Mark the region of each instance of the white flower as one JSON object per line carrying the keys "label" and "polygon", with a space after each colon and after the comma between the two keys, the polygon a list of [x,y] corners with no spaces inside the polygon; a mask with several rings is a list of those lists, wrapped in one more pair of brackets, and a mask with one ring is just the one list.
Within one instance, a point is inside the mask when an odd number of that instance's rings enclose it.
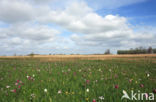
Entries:
{"label": "white flower", "polygon": [[86,92],[89,92],[89,89],[87,87]]}
{"label": "white flower", "polygon": [[151,74],[147,74],[147,77],[151,76],[149,75]]}
{"label": "white flower", "polygon": [[34,73],[33,76],[34,77],[35,77]]}
{"label": "white flower", "polygon": [[35,96],[35,94],[31,94],[31,97],[34,98]]}
{"label": "white flower", "polygon": [[47,92],[47,89],[44,89],[44,92]]}
{"label": "white flower", "polygon": [[69,67],[68,71],[70,72],[71,70]]}
{"label": "white flower", "polygon": [[101,100],[104,100],[104,97],[103,96],[99,96],[100,101]]}
{"label": "white flower", "polygon": [[63,92],[60,90],[59,89],[58,94],[61,94]]}
{"label": "white flower", "polygon": [[6,88],[10,88],[11,87],[7,85]]}
{"label": "white flower", "polygon": [[26,77],[29,78],[28,74]]}

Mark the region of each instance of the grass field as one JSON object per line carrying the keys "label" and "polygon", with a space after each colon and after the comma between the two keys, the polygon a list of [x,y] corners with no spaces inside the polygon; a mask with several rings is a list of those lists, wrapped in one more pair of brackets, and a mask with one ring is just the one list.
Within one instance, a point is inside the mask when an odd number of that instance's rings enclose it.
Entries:
{"label": "grass field", "polygon": [[131,56],[124,57],[120,57],[114,58],[103,58],[103,60],[96,58],[90,57],[86,59],[81,57],[67,58],[63,60],[57,60],[60,59],[55,57],[49,58],[45,57],[45,58],[30,57],[20,58],[8,58],[4,57],[0,58],[0,102],[130,102],[134,100],[125,99],[121,100],[122,95],[124,89],[130,95],[132,90],[137,93],[136,97],[138,100],[138,94],[147,93],[147,97],[146,95],[143,96],[144,100],[140,102],[149,102],[144,99],[150,96],[150,92],[154,94],[156,99],[156,65],[155,60],[156,62],[156,57],[145,57],[147,56],[139,57],[129,57]]}

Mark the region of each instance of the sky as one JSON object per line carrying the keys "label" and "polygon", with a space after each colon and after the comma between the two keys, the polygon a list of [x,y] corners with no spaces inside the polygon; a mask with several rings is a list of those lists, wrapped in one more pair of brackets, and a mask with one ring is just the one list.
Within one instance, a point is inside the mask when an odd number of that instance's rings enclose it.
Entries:
{"label": "sky", "polygon": [[142,46],[142,47],[147,48],[151,46],[156,49],[156,5],[156,0],[0,0],[0,55],[15,55],[13,54],[21,55],[25,55],[30,53],[45,54],[91,54],[104,53],[108,49],[115,54],[117,50],[134,48]]}

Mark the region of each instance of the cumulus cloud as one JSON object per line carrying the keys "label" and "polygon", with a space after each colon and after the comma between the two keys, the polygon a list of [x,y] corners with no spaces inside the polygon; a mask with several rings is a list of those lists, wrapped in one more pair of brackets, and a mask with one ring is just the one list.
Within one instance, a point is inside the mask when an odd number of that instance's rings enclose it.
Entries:
{"label": "cumulus cloud", "polygon": [[31,20],[34,18],[34,11],[33,7],[26,2],[20,0],[20,1],[15,0],[9,1],[11,0],[1,0],[0,3],[0,20],[4,22],[10,23],[17,22],[21,22]]}
{"label": "cumulus cloud", "polygon": [[[98,46],[110,48],[111,47],[123,47],[121,46],[127,47],[133,47],[135,44],[135,47],[143,45],[147,46],[152,45],[155,43],[154,39],[156,38],[154,33],[153,32],[151,33],[148,32],[149,37],[145,37],[148,35],[141,32],[135,32],[130,26],[130,25],[125,17],[123,17],[116,15],[107,15],[103,17],[99,15],[96,13],[84,3],[83,2],[81,3],[72,3],[74,4],[68,7],[64,10],[60,11],[53,11],[49,12],[49,15],[45,17],[43,15],[40,19],[39,17],[39,21],[44,22],[50,22],[55,23],[65,28],[74,33],[75,34],[71,35],[71,38],[77,45],[82,46]],[[128,46],[127,46],[127,42],[130,43],[133,43],[132,46],[129,43]],[[83,8],[83,10],[79,9],[82,8]]]}
{"label": "cumulus cloud", "polygon": [[[44,52],[46,53],[52,49],[55,50],[55,53],[67,53],[72,52],[79,53],[91,53],[91,52],[95,53],[103,50],[102,49],[110,48],[113,49],[126,48],[142,46],[156,46],[156,42],[155,40],[156,36],[155,31],[146,30],[146,31],[136,31],[132,28],[128,22],[127,18],[117,15],[110,15],[102,16],[96,13],[95,10],[88,6],[90,4],[83,0],[80,3],[75,0],[68,5],[63,9],[53,9],[48,2],[58,2],[58,0],[45,0],[47,1],[39,0],[40,1],[35,0],[31,1],[31,0],[26,1],[24,0],[14,0],[11,3],[10,0],[0,0],[0,22],[2,22],[0,25],[0,49],[4,49],[8,52],[12,50],[19,52],[22,52],[25,48],[25,53],[32,51]],[[128,1],[122,4],[118,4],[116,0],[112,1],[117,4],[116,8],[117,7],[133,3],[144,1],[144,0]],[[55,26],[51,26],[48,24],[56,25],[66,30],[72,34],[65,36],[61,35],[62,31]],[[1,27],[6,23],[7,27]],[[109,1],[105,0],[106,4]],[[42,2],[45,2],[43,6]],[[116,5],[113,2],[112,5]],[[92,1],[87,0],[91,3]],[[96,1],[99,2],[101,1]]]}

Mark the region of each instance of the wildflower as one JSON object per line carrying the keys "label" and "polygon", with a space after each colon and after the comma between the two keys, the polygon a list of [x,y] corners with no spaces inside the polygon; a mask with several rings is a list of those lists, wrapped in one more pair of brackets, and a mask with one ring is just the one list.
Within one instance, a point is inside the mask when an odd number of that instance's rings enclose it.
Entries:
{"label": "wildflower", "polygon": [[115,88],[118,89],[120,87],[117,85],[115,85]]}
{"label": "wildflower", "polygon": [[76,76],[76,72],[74,72],[73,75]]}
{"label": "wildflower", "polygon": [[11,92],[16,93],[16,89],[12,89],[14,90],[11,90]]}
{"label": "wildflower", "polygon": [[156,89],[155,90],[154,88],[153,93],[156,94]]}
{"label": "wildflower", "polygon": [[19,81],[19,83],[22,83],[22,81]]}
{"label": "wildflower", "polygon": [[69,67],[68,71],[70,72],[71,70]]}
{"label": "wildflower", "polygon": [[70,93],[73,94],[75,94],[75,92]]}
{"label": "wildflower", "polygon": [[18,84],[19,83],[15,83],[16,87]]}
{"label": "wildflower", "polygon": [[19,81],[21,80],[17,80],[17,83],[21,82]]}
{"label": "wildflower", "polygon": [[35,98],[35,94],[31,94],[31,97],[34,98]]}
{"label": "wildflower", "polygon": [[60,90],[59,89],[58,94],[61,94],[63,92]]}
{"label": "wildflower", "polygon": [[33,76],[34,77],[35,77],[34,73]]}
{"label": "wildflower", "polygon": [[28,74],[26,77],[29,78]]}
{"label": "wildflower", "polygon": [[39,72],[40,72],[40,69],[36,70]]}
{"label": "wildflower", "polygon": [[145,98],[148,99],[148,95],[149,94],[145,93]]}
{"label": "wildflower", "polygon": [[133,79],[130,79],[129,82],[131,83]]}
{"label": "wildflower", "polygon": [[143,88],[145,86],[142,84],[140,84],[140,87]]}
{"label": "wildflower", "polygon": [[109,69],[110,72],[113,70]]}
{"label": "wildflower", "polygon": [[28,80],[31,80],[31,76],[30,77],[29,75]]}
{"label": "wildflower", "polygon": [[96,102],[96,100],[94,98],[92,102]]}
{"label": "wildflower", "polygon": [[10,88],[11,87],[7,85],[6,88]]}
{"label": "wildflower", "polygon": [[89,92],[89,89],[87,87],[86,92]]}
{"label": "wildflower", "polygon": [[86,80],[86,83],[89,84],[90,80]]}
{"label": "wildflower", "polygon": [[19,85],[18,87],[20,90],[21,86],[21,85]]}
{"label": "wildflower", "polygon": [[101,100],[104,100],[104,97],[103,96],[99,96],[100,101]]}
{"label": "wildflower", "polygon": [[44,92],[47,93],[47,89],[44,89]]}
{"label": "wildflower", "polygon": [[66,90],[65,94],[68,95],[69,94]]}
{"label": "wildflower", "polygon": [[147,74],[147,77],[151,76],[149,75],[151,74]]}
{"label": "wildflower", "polygon": [[98,81],[99,80],[95,80],[96,84]]}
{"label": "wildflower", "polygon": [[90,100],[88,99],[90,98],[86,98],[86,101]]}

